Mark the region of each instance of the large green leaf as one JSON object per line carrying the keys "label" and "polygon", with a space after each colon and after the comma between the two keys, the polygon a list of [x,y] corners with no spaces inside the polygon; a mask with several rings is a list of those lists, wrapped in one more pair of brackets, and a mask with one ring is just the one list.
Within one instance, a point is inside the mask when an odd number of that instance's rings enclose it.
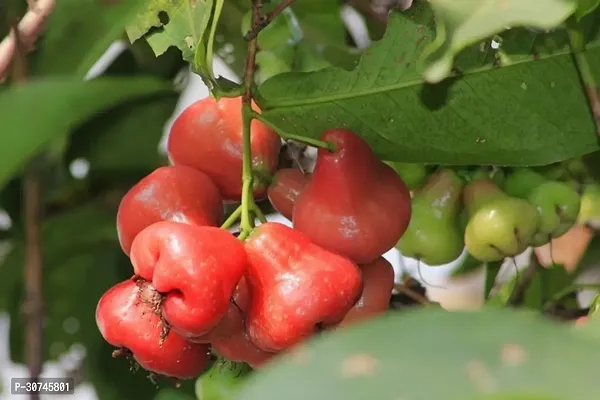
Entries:
{"label": "large green leaf", "polygon": [[488,0],[429,0],[436,17],[436,39],[424,50],[423,59],[425,69],[423,73],[427,81],[434,83],[440,82],[450,74],[452,68],[455,55],[466,47],[502,31],[508,26],[513,27],[527,25],[535,28],[546,29],[554,28],[572,14],[576,7],[575,0],[532,0],[524,1]]}
{"label": "large green leaf", "polygon": [[133,171],[146,173],[159,166],[165,164],[166,160],[158,151],[158,146],[164,131],[164,127],[166,122],[172,114],[178,98],[171,94],[163,95],[123,104],[95,116],[77,128],[72,136],[70,145],[67,155],[68,159],[85,158],[90,162],[90,173]]}
{"label": "large green leaf", "polygon": [[53,139],[66,134],[70,128],[98,112],[126,101],[150,95],[169,93],[173,90],[164,82],[152,79],[127,77],[129,78],[105,78],[84,82],[77,78],[62,78],[34,81],[24,86],[13,87],[0,93],[0,120],[2,124],[0,138],[0,148],[2,152],[0,159],[0,187],[39,150]]}
{"label": "large green leaf", "polygon": [[40,51],[35,54],[35,61],[33,70],[34,74],[67,74],[82,78],[114,41],[122,36],[126,25],[146,2],[145,0],[131,0],[127,1],[117,0],[61,0],[56,2],[56,6],[49,19],[42,39],[38,45]]}
{"label": "large green leaf", "polygon": [[[259,102],[265,118],[281,130],[307,137],[317,137],[327,128],[346,127],[360,134],[383,159],[409,162],[455,164],[537,165],[563,160],[599,149],[594,123],[580,80],[578,71],[569,51],[566,33],[538,34],[525,29],[508,30],[500,52],[493,49],[489,40],[470,48],[458,57],[457,66],[463,74],[435,85],[426,84],[416,68],[416,60],[435,35],[433,14],[426,2],[418,1],[407,14],[392,13],[385,38],[374,45],[364,54],[358,67],[353,71],[331,68],[311,73],[288,73],[273,77],[261,85]],[[600,71],[600,41],[596,38],[588,47],[586,54],[592,71]],[[498,69],[498,62],[506,66]]]}
{"label": "large green leaf", "polygon": [[486,398],[505,399],[548,399],[595,400],[600,389],[597,373],[596,343],[564,327],[548,321],[533,313],[499,309],[485,309],[479,312],[449,312],[439,309],[426,308],[419,311],[398,313],[325,335],[285,355],[251,376],[237,400],[285,400],[323,399],[334,400],[395,399],[430,400],[434,399],[457,400]]}
{"label": "large green leaf", "polygon": [[156,55],[162,55],[170,46],[176,46],[181,50],[185,60],[192,62],[198,44],[202,38],[210,20],[213,1],[209,0],[194,1],[186,0],[154,0],[146,2],[146,6],[128,26],[127,31],[130,40],[135,41],[148,32],[146,38]]}

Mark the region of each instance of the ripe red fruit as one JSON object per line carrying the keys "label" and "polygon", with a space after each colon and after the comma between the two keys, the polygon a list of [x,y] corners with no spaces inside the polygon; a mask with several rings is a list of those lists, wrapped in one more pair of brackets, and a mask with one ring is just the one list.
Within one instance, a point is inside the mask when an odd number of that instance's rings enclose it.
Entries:
{"label": "ripe red fruit", "polygon": [[360,264],[368,264],[394,247],[407,228],[411,214],[410,194],[406,186],[393,169],[378,159],[363,139],[348,130],[337,129],[326,131],[322,136],[322,140],[332,143],[336,150],[332,152],[326,149],[319,149],[315,167],[310,180],[297,200],[293,211],[293,225],[316,244],[347,257]]}
{"label": "ripe red fruit", "polygon": [[269,200],[273,207],[286,218],[291,220],[295,202],[310,179],[310,174],[306,173],[299,169],[295,168],[285,168],[277,171],[267,192]]}
{"label": "ripe red fruit", "polygon": [[168,221],[162,221],[147,227],[134,240],[131,251],[131,259],[136,275],[150,282],[164,297],[162,303],[162,314],[172,328],[186,338],[192,338],[205,335],[218,325],[227,312],[233,294],[246,269],[246,257],[244,248],[240,241],[227,231],[216,227],[197,226]]}
{"label": "ripe red fruit", "polygon": [[249,306],[249,301],[250,301],[248,289],[245,278],[241,278],[235,290],[225,316],[221,320],[216,327],[206,334],[200,337],[194,338],[190,338],[190,340],[199,343],[209,343],[220,338],[227,338],[245,331],[245,324],[241,313],[245,313]]}
{"label": "ripe red fruit", "polygon": [[157,169],[142,179],[128,191],[121,201],[117,214],[117,230],[120,243],[125,253],[129,254],[133,240],[145,227],[162,220],[170,220],[198,225],[208,225],[213,226],[220,225],[224,214],[221,196],[216,186],[206,174],[185,166],[165,166]]}
{"label": "ripe red fruit", "polygon": [[357,265],[346,258],[328,251],[313,243],[303,233],[279,223],[269,222],[259,226],[244,243],[248,259],[247,281],[250,291],[250,307],[246,320],[246,327],[250,338],[257,347],[268,352],[277,352],[287,348],[310,336],[317,329],[338,324],[359,298],[362,288],[361,272]]}
{"label": "ripe red fruit", "polygon": [[191,343],[172,331],[164,336],[164,325],[151,300],[155,297],[156,293],[150,284],[141,281],[128,280],[117,284],[108,290],[100,299],[96,309],[96,321],[101,334],[108,343],[116,347],[128,349],[134,358],[142,368],[158,374],[176,378],[185,379],[197,377],[205,370],[209,362],[209,346]]}
{"label": "ripe red fruit", "polygon": [[243,331],[229,337],[224,337],[217,339],[212,342],[213,349],[220,355],[231,361],[238,362],[244,362],[248,364],[253,368],[260,367],[276,354],[263,351],[258,348],[253,344],[245,331]]}
{"label": "ripe red fruit", "polygon": [[[173,123],[167,142],[167,152],[173,164],[186,165],[204,172],[211,177],[218,187],[225,200],[239,201],[241,197],[243,144],[241,106],[241,97],[231,98],[222,98],[218,101],[209,97],[194,103],[184,110]],[[257,200],[265,197],[267,184],[259,178],[262,175],[270,178],[276,170],[281,141],[277,134],[261,122],[255,119],[251,125],[251,139],[252,167],[256,174],[254,189],[254,195]]]}
{"label": "ripe red fruit", "polygon": [[363,289],[361,297],[358,301],[346,315],[340,325],[347,325],[374,317],[384,313],[388,310],[394,284],[395,273],[392,266],[385,258],[381,257],[369,264],[360,266],[363,276]]}

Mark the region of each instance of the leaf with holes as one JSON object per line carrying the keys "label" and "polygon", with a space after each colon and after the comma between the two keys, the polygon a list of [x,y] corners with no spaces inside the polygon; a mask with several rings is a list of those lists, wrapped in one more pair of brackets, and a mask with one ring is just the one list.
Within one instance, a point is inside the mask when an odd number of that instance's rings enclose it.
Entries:
{"label": "leaf with holes", "polygon": [[468,0],[458,2],[454,0],[428,0],[435,14],[436,26],[436,39],[426,47],[420,60],[423,64],[424,76],[427,81],[434,83],[440,82],[450,74],[454,58],[461,50],[494,34],[502,32],[506,27],[529,26],[539,29],[549,29],[554,28],[565,20],[575,11],[576,5],[575,0],[529,0],[525,1],[505,0]]}
{"label": "leaf with holes", "polygon": [[39,51],[33,54],[32,72],[36,75],[67,74],[83,78],[114,41],[120,39],[122,32],[126,25],[144,5],[147,0],[61,0],[56,2],[56,6],[49,18],[40,41],[37,45]]}
{"label": "leaf with holes", "polygon": [[0,92],[0,121],[2,121],[2,133],[0,137],[0,148],[10,150],[4,151],[0,161],[0,187],[38,151],[54,139],[66,135],[70,128],[86,120],[94,114],[128,100],[138,99],[146,96],[172,92],[169,84],[154,79],[126,77],[128,78],[101,78],[86,82],[76,78],[58,78],[31,82],[24,86],[14,87]]}
{"label": "leaf with holes", "polygon": [[[503,34],[501,48],[493,49],[491,38],[467,49],[458,56],[456,63],[461,75],[434,85],[425,83],[415,66],[416,60],[434,38],[434,16],[429,4],[420,0],[406,13],[392,13],[385,37],[366,51],[356,69],[348,71],[338,68],[330,68],[310,73],[285,73],[269,79],[260,86],[258,100],[263,116],[279,130],[306,137],[318,137],[326,128],[347,127],[362,136],[383,160],[453,165],[475,164],[490,165],[541,165],[574,157],[599,149],[594,119],[589,109],[576,66],[571,55],[566,32],[539,33],[524,29],[513,29]],[[600,77],[600,38],[597,33],[589,36],[586,53],[591,70]]]}
{"label": "leaf with holes", "polygon": [[201,40],[208,26],[213,6],[213,0],[153,0],[147,2],[145,9],[137,15],[136,19],[127,26],[128,37],[132,42],[140,38],[147,33],[146,39],[157,56],[162,55],[170,46],[176,46],[182,51],[183,57],[186,61],[192,62],[198,44]]}
{"label": "leaf with holes", "polygon": [[577,334],[565,326],[550,322],[537,314],[529,312],[486,308],[479,312],[450,312],[440,309],[425,308],[419,311],[396,313],[351,327],[322,335],[280,357],[251,376],[236,400],[301,400],[313,398],[333,400],[362,400],[372,398],[376,391],[378,399],[445,400],[478,399],[485,395],[495,395],[497,399],[551,399],[596,400],[600,389],[600,382],[597,378],[597,356],[593,350],[598,343]]}

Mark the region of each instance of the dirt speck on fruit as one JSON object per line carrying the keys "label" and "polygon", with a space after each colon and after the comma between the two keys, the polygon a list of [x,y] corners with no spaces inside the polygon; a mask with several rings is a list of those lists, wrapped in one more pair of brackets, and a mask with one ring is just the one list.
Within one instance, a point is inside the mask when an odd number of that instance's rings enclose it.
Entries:
{"label": "dirt speck on fruit", "polygon": [[492,393],[496,391],[498,386],[496,381],[491,375],[487,367],[482,361],[478,360],[472,360],[467,363],[466,368],[466,373],[468,378],[477,388],[480,392],[485,393]]}
{"label": "dirt speck on fruit", "polygon": [[515,366],[520,365],[524,363],[526,359],[526,354],[525,350],[522,346],[515,344],[506,344],[502,346],[501,353],[501,358],[503,363],[507,365]]}
{"label": "dirt speck on fruit", "polygon": [[343,360],[341,364],[341,373],[342,377],[348,379],[363,376],[369,376],[374,375],[378,368],[379,362],[373,355],[366,353],[352,355]]}

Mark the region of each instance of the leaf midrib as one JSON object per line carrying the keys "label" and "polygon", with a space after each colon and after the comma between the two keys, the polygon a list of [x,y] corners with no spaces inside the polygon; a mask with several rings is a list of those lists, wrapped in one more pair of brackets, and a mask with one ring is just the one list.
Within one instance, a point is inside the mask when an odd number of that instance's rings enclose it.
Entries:
{"label": "leaf midrib", "polygon": [[[291,100],[275,101],[266,100],[264,108],[264,112],[274,109],[295,107],[299,106],[314,105],[334,102],[342,100],[351,99],[372,95],[419,85],[426,83],[425,79],[414,79],[400,82],[357,91],[352,90],[342,93],[311,98],[300,99],[296,98]],[[509,65],[501,67],[487,66],[472,69],[460,75],[462,77],[464,76],[487,72],[494,69],[509,68],[526,63],[530,63],[543,61],[554,58],[572,54],[572,51],[557,51],[555,53],[544,55],[534,61],[526,59],[514,62]],[[595,49],[600,48],[600,42],[596,42],[586,46],[586,53]],[[295,72],[294,75],[299,75]]]}

